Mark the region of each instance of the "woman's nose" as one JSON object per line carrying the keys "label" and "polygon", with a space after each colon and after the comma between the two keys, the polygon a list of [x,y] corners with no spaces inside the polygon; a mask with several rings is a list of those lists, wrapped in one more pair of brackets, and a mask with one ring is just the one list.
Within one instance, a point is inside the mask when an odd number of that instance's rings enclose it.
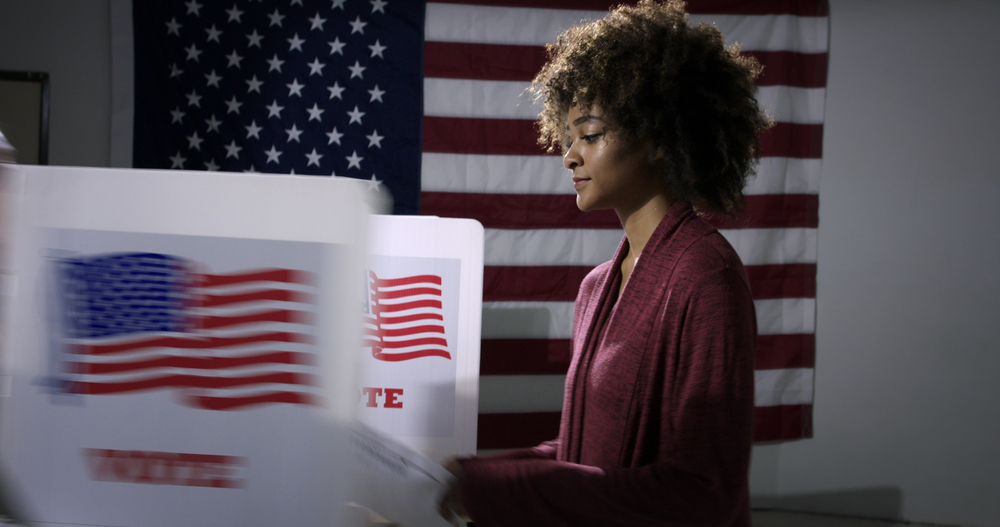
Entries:
{"label": "woman's nose", "polygon": [[566,151],[563,157],[564,166],[568,169],[572,170],[580,164],[581,160],[575,144]]}

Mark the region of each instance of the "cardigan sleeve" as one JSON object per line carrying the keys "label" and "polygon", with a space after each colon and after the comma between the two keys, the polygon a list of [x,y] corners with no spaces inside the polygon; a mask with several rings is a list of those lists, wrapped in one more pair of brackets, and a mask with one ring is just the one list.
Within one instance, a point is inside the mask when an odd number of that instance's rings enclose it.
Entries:
{"label": "cardigan sleeve", "polygon": [[749,462],[753,403],[753,353],[756,337],[756,324],[752,300],[743,275],[728,267],[702,277],[687,290],[682,309],[669,310],[663,328],[675,328],[659,341],[665,348],[656,353],[678,353],[675,377],[663,387],[661,416],[651,462],[628,467],[597,468],[539,457],[470,458],[463,461],[462,497],[467,512],[478,527],[566,526],[571,527],[711,525],[716,526],[748,525],[747,471]]}

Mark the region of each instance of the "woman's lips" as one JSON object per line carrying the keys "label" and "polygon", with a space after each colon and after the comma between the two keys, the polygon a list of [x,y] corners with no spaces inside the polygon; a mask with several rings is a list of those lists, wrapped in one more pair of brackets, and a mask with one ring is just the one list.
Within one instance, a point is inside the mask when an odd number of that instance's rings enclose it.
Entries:
{"label": "woman's lips", "polygon": [[575,189],[579,189],[583,187],[589,180],[589,179],[582,178],[576,177],[572,178],[574,186]]}

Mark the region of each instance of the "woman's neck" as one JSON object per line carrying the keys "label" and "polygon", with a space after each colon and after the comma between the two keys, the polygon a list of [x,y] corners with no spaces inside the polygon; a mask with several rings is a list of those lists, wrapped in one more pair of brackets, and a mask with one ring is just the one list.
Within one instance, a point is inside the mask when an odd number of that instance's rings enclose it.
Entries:
{"label": "woman's neck", "polygon": [[620,269],[622,276],[619,292],[620,297],[640,255],[649,239],[667,212],[673,202],[666,194],[660,193],[655,195],[645,203],[634,211],[628,212],[616,210],[625,232],[629,246],[629,250],[624,259]]}

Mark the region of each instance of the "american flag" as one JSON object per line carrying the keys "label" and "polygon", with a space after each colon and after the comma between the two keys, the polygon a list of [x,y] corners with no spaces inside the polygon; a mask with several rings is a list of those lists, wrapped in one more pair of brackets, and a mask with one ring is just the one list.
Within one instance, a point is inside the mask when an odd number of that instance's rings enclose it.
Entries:
{"label": "american flag", "polygon": [[313,353],[315,288],[310,273],[286,269],[264,269],[218,275],[198,273],[194,263],[174,256],[154,253],[104,254],[60,260],[55,263],[61,288],[61,308],[66,348],[61,386],[69,393],[107,395],[177,389],[182,404],[212,410],[230,410],[268,403],[312,404],[317,383]]}
{"label": "american flag", "polygon": [[364,342],[375,359],[388,362],[398,362],[427,357],[452,358],[445,336],[442,298],[442,277],[433,275],[420,275],[387,279],[378,277],[374,272],[369,271],[370,300],[363,324]]}
{"label": "american flag", "polygon": [[[602,0],[450,0],[427,3],[399,0],[307,0],[207,2],[135,1],[135,167],[243,170],[347,175],[370,180],[373,188],[389,187],[399,212],[479,219],[486,228],[484,299],[480,388],[479,449],[492,450],[531,445],[556,436],[567,364],[574,298],[580,281],[592,267],[611,258],[623,233],[613,213],[578,213],[572,187],[559,158],[541,151],[533,124],[538,109],[521,93],[545,59],[544,45],[573,23],[598,18],[617,2]],[[755,298],[760,336],[756,366],[756,440],[794,439],[811,436],[819,174],[821,165],[828,37],[827,0],[690,0],[691,23],[711,23],[764,65],[757,98],[778,123],[762,137],[763,155],[756,180],[749,186],[746,213],[737,220],[716,222],[746,263]],[[411,123],[416,136],[393,131],[375,116],[398,124]],[[395,65],[377,81],[381,100],[374,99],[375,76],[393,60]],[[384,138],[378,146],[365,137],[376,130]],[[253,123],[268,129],[250,138]],[[346,135],[331,143],[331,130]],[[326,110],[313,120],[308,110]],[[250,45],[256,32],[261,48]],[[340,86],[344,98],[331,97]],[[332,52],[338,41],[344,54]],[[309,163],[320,153],[319,167]]]}

